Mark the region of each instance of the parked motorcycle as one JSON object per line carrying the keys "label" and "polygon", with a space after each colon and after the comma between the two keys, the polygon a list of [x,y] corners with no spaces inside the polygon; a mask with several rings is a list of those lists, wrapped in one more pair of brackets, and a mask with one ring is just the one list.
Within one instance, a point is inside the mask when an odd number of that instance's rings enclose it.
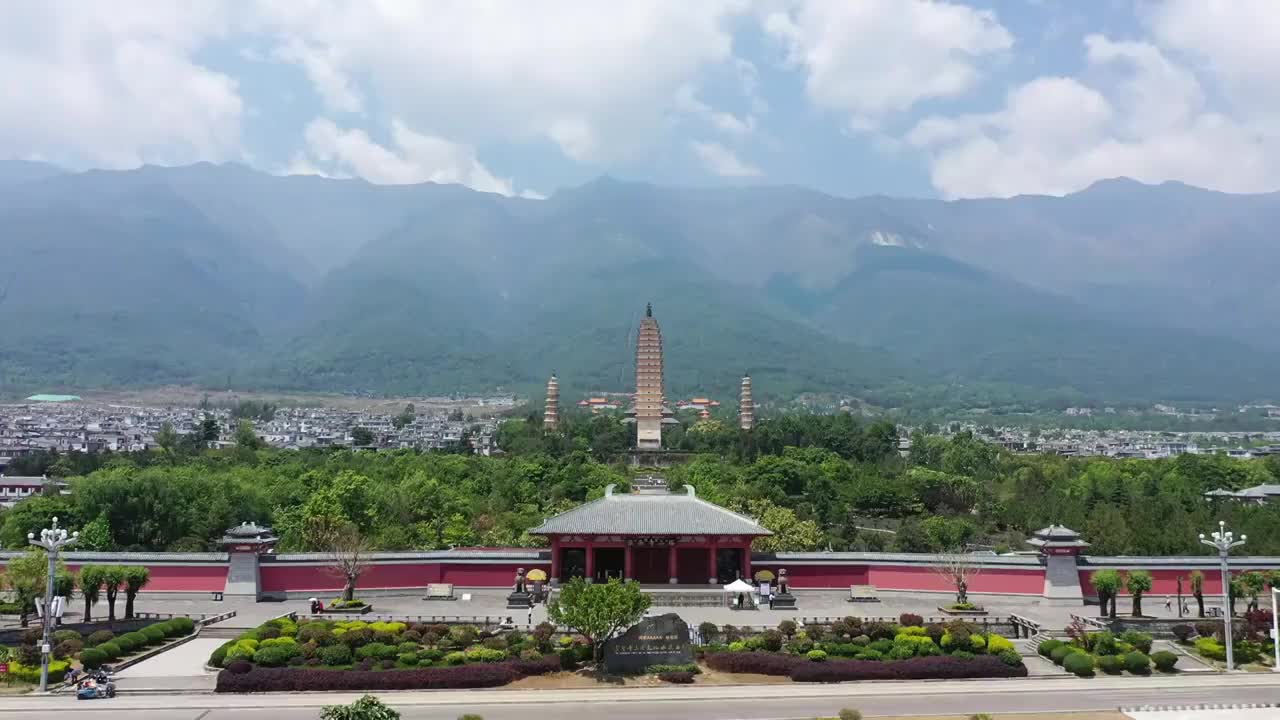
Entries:
{"label": "parked motorcycle", "polygon": [[78,700],[109,698],[114,698],[116,694],[116,687],[110,674],[105,671],[99,670],[86,676],[77,683],[76,695]]}

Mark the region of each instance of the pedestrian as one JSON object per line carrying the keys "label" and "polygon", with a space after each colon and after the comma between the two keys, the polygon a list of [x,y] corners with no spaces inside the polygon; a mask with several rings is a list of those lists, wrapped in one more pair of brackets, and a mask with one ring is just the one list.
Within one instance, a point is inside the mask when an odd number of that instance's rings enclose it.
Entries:
{"label": "pedestrian", "polygon": [[528,610],[527,621],[527,625],[532,628],[533,622],[533,615],[532,606]]}
{"label": "pedestrian", "polygon": [[1173,611],[1172,609],[1173,597],[1167,597],[1165,603],[1165,609],[1167,613],[1171,613]]}

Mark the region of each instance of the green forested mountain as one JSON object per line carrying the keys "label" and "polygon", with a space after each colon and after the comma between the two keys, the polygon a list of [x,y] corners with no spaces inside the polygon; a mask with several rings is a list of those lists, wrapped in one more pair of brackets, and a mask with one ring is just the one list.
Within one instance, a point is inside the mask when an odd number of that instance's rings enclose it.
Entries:
{"label": "green forested mountain", "polygon": [[635,324],[646,302],[653,302],[665,334],[671,393],[731,394],[742,371],[750,370],[765,397],[820,391],[851,394],[889,405],[952,394],[1086,401],[1262,399],[1276,395],[1269,380],[1279,368],[1280,290],[1267,277],[1280,252],[1266,235],[1280,215],[1279,197],[1222,195],[1184,186],[1111,181],[1067,197],[954,202],[832,197],[799,188],[688,189],[599,180],[536,202],[432,184],[386,187],[350,180],[269,176],[237,166],[144,167],[135,171],[66,173],[41,165],[0,162],[0,390],[184,382],[219,386],[416,393],[535,387],[556,369],[568,392],[627,389]]}

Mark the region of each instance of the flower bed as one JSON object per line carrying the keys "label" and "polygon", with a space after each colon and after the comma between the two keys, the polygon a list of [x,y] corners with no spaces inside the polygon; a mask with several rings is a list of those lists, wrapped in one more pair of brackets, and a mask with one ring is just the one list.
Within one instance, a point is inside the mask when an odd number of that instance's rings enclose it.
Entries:
{"label": "flower bed", "polygon": [[1151,652],[1153,638],[1149,634],[1133,631],[1127,631],[1118,637],[1109,632],[1086,633],[1076,629],[1073,633],[1073,638],[1067,641],[1052,639],[1040,643],[1037,652],[1078,677],[1093,677],[1100,671],[1105,674],[1116,675],[1127,672],[1133,675],[1150,675],[1153,663],[1156,670],[1166,673],[1176,672],[1177,654],[1166,651]]}
{"label": "flower bed", "polygon": [[372,605],[362,600],[356,599],[349,601],[345,601],[340,599],[336,599],[326,605],[323,612],[327,614],[357,615],[370,613],[373,609]]}
{"label": "flower bed", "polygon": [[[52,634],[50,672],[50,682],[59,683],[76,660],[82,668],[92,670],[144,651],[151,647],[160,645],[171,639],[191,634],[196,624],[189,618],[181,617],[145,626],[138,630],[117,635],[110,631],[100,630],[85,636],[76,630],[68,628],[57,629]],[[33,628],[24,633],[18,645],[12,648],[0,648],[4,651],[2,660],[9,662],[9,671],[3,679],[18,682],[38,682],[40,669],[40,656],[38,645],[42,636],[40,629]]]}
{"label": "flower bed", "polygon": [[299,623],[283,617],[266,623],[217,648],[209,659],[209,665],[226,669],[219,675],[217,689],[222,692],[248,692],[304,689],[383,689],[457,687],[492,687],[519,678],[571,669],[590,656],[590,648],[576,638],[564,637],[554,642],[554,627],[544,623],[531,634],[514,631],[495,633],[468,626],[382,622],[312,620]]}
{"label": "flower bed", "polygon": [[[1011,641],[997,634],[982,634],[971,624],[961,621],[925,626],[873,622],[863,624],[859,618],[847,618],[831,625],[829,629],[812,627],[801,630],[793,625],[756,636],[734,639],[736,631],[731,626],[717,631],[717,637],[732,641],[727,645],[712,646],[703,652],[703,660],[708,667],[721,672],[785,676],[799,682],[835,682],[851,680],[1001,677],[1026,677],[1027,671]],[[918,616],[904,616],[904,620],[919,622]]]}

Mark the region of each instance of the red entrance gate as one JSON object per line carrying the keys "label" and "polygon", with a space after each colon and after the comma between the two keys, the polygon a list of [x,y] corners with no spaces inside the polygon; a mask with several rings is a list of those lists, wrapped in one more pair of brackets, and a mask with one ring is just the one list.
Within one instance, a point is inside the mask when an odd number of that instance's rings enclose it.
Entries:
{"label": "red entrance gate", "polygon": [[668,554],[671,550],[665,547],[632,547],[632,567],[634,579],[643,584],[668,584]]}
{"label": "red entrance gate", "polygon": [[709,557],[710,549],[704,548],[681,548],[677,550],[678,574],[679,584],[700,585],[706,585],[709,579]]}

